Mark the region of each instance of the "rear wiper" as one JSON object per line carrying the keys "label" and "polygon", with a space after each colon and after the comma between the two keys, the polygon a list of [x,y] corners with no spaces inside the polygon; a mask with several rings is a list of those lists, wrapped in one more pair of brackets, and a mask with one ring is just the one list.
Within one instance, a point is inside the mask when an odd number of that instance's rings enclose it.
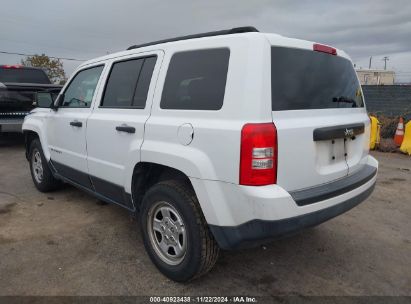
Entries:
{"label": "rear wiper", "polygon": [[356,101],[350,98],[348,98],[344,96],[339,96],[341,97],[333,97],[333,102],[346,103],[351,103],[353,108],[357,107],[357,105]]}

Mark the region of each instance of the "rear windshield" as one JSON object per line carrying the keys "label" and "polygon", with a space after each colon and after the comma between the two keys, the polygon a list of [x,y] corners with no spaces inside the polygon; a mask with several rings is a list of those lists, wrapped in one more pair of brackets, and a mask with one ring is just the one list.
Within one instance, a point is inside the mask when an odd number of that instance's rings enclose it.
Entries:
{"label": "rear windshield", "polygon": [[50,82],[44,71],[37,69],[14,68],[0,68],[0,82],[6,82],[27,83],[50,84]]}
{"label": "rear windshield", "polygon": [[272,95],[272,111],[291,110],[322,109],[333,108],[355,108],[364,106],[363,98],[356,74],[350,61],[341,57],[309,50],[296,49],[280,47],[272,47],[271,52],[271,73]]}

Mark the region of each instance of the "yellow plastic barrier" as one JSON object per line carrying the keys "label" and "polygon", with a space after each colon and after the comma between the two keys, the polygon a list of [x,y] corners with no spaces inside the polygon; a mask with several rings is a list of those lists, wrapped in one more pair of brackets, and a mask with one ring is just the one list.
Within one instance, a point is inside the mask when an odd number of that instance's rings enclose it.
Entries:
{"label": "yellow plastic barrier", "polygon": [[370,145],[370,149],[373,150],[379,145],[380,141],[380,124],[377,118],[373,116],[370,116],[371,124]]}
{"label": "yellow plastic barrier", "polygon": [[405,130],[404,137],[403,141],[400,147],[400,150],[404,153],[411,155],[411,121],[409,121],[405,126]]}

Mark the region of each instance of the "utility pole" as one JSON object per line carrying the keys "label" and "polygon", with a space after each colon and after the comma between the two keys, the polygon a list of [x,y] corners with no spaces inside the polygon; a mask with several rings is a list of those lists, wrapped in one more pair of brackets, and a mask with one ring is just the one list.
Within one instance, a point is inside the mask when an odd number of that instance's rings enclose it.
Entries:
{"label": "utility pole", "polygon": [[371,69],[372,61],[372,55],[369,60],[369,69]]}
{"label": "utility pole", "polygon": [[384,70],[386,70],[387,65],[387,61],[389,61],[389,57],[387,56],[385,56],[385,58],[384,56],[382,60],[384,61]]}

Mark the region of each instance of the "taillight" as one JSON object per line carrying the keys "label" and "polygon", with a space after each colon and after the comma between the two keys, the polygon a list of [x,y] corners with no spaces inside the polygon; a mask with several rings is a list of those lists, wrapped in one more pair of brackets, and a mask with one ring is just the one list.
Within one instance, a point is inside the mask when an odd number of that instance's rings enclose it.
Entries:
{"label": "taillight", "polygon": [[337,50],[335,48],[328,46],[320,44],[313,44],[313,50],[319,52],[327,53],[333,55],[337,55]]}
{"label": "taillight", "polygon": [[277,134],[275,126],[273,123],[258,123],[256,124],[247,124],[243,126],[241,133],[240,169],[240,184],[243,185],[262,186],[276,183],[277,173]]}
{"label": "taillight", "polygon": [[1,67],[7,69],[16,69],[24,67],[21,65],[4,65],[0,66]]}

